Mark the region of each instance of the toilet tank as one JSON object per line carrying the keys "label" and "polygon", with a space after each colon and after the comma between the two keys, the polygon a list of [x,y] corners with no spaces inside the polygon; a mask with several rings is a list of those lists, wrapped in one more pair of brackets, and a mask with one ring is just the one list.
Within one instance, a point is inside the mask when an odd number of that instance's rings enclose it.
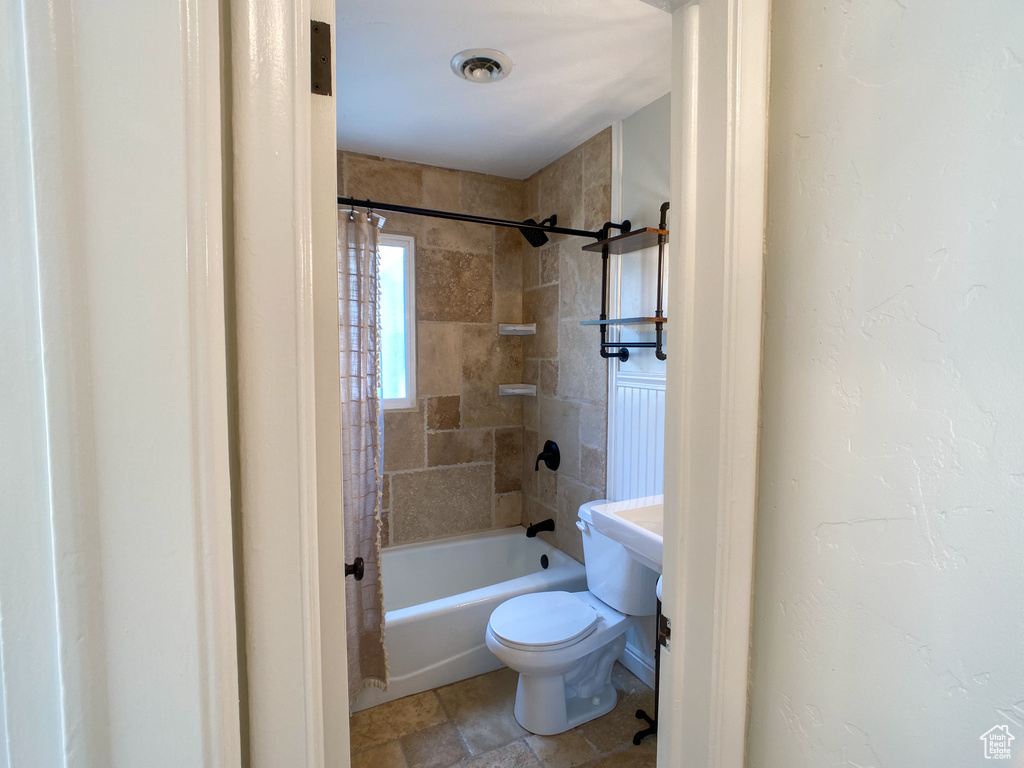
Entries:
{"label": "toilet tank", "polygon": [[624,614],[639,616],[656,614],[656,587],[659,574],[634,560],[622,545],[598,532],[593,526],[591,509],[594,505],[607,503],[607,500],[596,500],[583,504],[579,509],[577,526],[582,534],[588,590],[606,604]]}

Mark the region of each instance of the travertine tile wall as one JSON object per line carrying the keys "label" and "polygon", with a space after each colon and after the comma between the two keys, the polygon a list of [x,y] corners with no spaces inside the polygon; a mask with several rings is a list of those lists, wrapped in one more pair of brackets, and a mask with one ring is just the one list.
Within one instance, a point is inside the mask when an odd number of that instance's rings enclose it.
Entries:
{"label": "travertine tile wall", "polygon": [[[584,501],[604,497],[607,405],[607,365],[598,353],[597,329],[579,326],[580,319],[596,319],[600,309],[601,257],[581,251],[583,240],[555,235],[542,249],[531,248],[516,230],[389,213],[383,231],[415,235],[417,246],[418,405],[414,410],[385,413],[385,546],[535,522],[552,516],[557,531],[540,535],[577,559],[583,559],[580,535],[575,526],[576,510]],[[523,182],[344,152],[338,152],[339,191],[342,195],[519,220],[558,214],[559,225],[596,230],[610,217],[611,132],[608,128]],[[560,445],[562,462],[557,474],[532,465],[546,438]],[[532,337],[502,337],[497,334],[497,322],[537,322],[538,334]],[[536,382],[539,397],[496,397],[498,383]]]}
{"label": "travertine tile wall", "polygon": [[[384,232],[411,234],[416,238],[417,334],[417,408],[410,410],[385,412],[384,487],[385,545],[402,544],[521,524],[522,397],[497,397],[497,385],[522,381],[522,338],[498,336],[496,323],[522,320],[522,236],[514,230],[385,212]],[[344,152],[338,152],[339,191],[344,195],[428,208],[470,212],[516,220],[523,219],[523,181],[450,170]]]}
{"label": "travertine tile wall", "polygon": [[[555,236],[542,249],[523,247],[524,322],[537,322],[537,336],[524,338],[524,380],[538,385],[537,399],[524,398],[523,479],[523,524],[529,524],[552,516],[556,521],[556,533],[541,535],[578,560],[583,560],[581,537],[575,525],[578,508],[584,502],[605,497],[606,479],[607,363],[600,355],[598,329],[579,325],[581,320],[598,318],[600,309],[601,256],[580,250],[587,242],[575,237]],[[597,135],[526,180],[525,206],[527,215],[538,220],[557,213],[559,225],[597,231],[610,217],[611,183],[611,128]],[[547,439],[555,440],[561,450],[561,467],[552,473],[543,466],[535,473],[533,461]]]}

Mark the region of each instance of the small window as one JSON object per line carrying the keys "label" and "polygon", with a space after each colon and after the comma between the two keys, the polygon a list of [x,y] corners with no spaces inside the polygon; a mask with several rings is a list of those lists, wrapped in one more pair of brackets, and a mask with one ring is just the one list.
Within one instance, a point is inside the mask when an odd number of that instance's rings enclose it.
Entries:
{"label": "small window", "polygon": [[416,368],[415,279],[415,248],[413,236],[382,234],[380,238],[380,283],[382,406],[386,409],[415,408],[416,400],[415,372]]}

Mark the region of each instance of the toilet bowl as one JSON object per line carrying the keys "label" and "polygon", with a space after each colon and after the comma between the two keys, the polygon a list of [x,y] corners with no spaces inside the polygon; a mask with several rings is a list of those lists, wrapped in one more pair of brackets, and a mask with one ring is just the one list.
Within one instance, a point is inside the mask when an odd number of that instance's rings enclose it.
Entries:
{"label": "toilet bowl", "polygon": [[625,647],[625,633],[633,620],[604,604],[591,593],[541,592],[512,598],[494,610],[486,632],[486,645],[501,662],[520,673],[514,710],[516,719],[526,730],[539,735],[557,734],[610,711],[616,704],[616,692],[610,681],[612,666]]}
{"label": "toilet bowl", "polygon": [[627,630],[632,626],[635,616],[653,615],[656,606],[655,589],[657,574],[633,560],[622,546],[592,529],[590,507],[601,500],[582,505],[579,512],[589,590],[585,592],[542,592],[518,596],[502,603],[493,611],[485,635],[487,647],[502,663],[520,673],[514,712],[519,725],[538,735],[555,735],[609,712],[616,705],[616,692],[610,681],[613,664],[625,648]]}

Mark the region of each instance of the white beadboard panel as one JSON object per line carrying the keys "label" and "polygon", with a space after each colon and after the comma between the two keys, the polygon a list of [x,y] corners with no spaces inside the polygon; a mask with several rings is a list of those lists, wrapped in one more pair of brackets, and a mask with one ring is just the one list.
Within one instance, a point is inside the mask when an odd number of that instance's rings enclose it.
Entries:
{"label": "white beadboard panel", "polygon": [[664,375],[627,373],[620,370],[613,373],[612,395],[610,399],[609,428],[608,494],[611,500],[620,500],[659,494],[663,492],[665,410],[665,379]]}
{"label": "white beadboard panel", "polygon": [[[665,415],[665,379],[663,375],[622,371],[617,362],[612,366],[609,405],[608,497],[614,501],[663,493]],[[627,645],[621,660],[626,667],[647,684],[654,687],[654,617],[644,617],[627,635]]]}

